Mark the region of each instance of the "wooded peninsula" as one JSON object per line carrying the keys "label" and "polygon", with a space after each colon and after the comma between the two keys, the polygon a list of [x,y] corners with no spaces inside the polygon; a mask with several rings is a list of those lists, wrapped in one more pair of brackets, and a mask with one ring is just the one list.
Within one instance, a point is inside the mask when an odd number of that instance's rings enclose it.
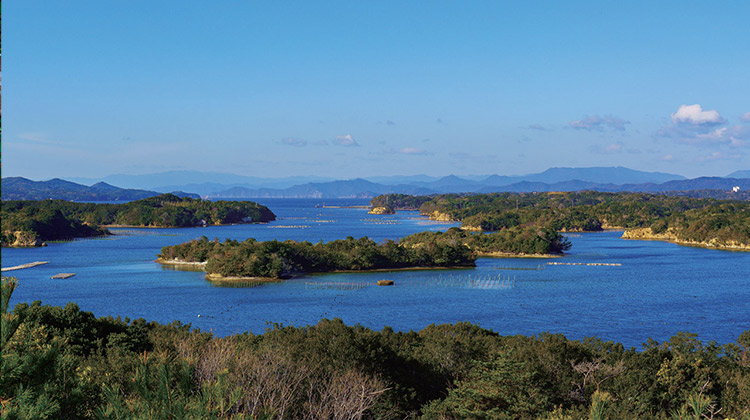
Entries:
{"label": "wooded peninsula", "polygon": [[60,200],[24,201],[2,201],[2,246],[41,246],[45,241],[64,240],[105,235],[109,234],[107,227],[118,226],[141,227],[189,227],[226,224],[267,222],[275,220],[275,215],[266,207],[250,201],[212,201],[189,198],[183,198],[170,194],[164,194],[157,196],[121,204],[101,204],[72,202]]}
{"label": "wooded peninsula", "polygon": [[537,193],[451,194],[428,196],[412,196],[400,194],[380,195],[371,201],[371,207],[399,210],[416,210],[434,220],[459,221],[464,231],[502,232],[508,230],[533,227],[561,232],[591,232],[609,229],[625,229],[625,238],[666,240],[682,244],[727,249],[750,250],[750,203],[735,201],[635,193],[607,193],[587,191],[581,192]]}

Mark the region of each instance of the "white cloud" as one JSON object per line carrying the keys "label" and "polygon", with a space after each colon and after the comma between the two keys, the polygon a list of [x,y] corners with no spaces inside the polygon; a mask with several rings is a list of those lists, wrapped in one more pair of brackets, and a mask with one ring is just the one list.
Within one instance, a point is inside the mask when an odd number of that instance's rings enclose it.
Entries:
{"label": "white cloud", "polygon": [[[12,139],[12,136],[10,141],[16,141],[21,140],[25,142],[30,142],[42,144],[55,145],[63,145],[62,142],[50,139],[49,136],[43,133],[35,132],[22,132],[17,135],[17,139]],[[4,137],[9,137],[8,135]]]}
{"label": "white cloud", "polygon": [[613,154],[622,153],[624,150],[622,143],[614,143],[606,146],[601,146],[597,145],[592,147],[591,150],[593,153],[602,154]]}
{"label": "white cloud", "polygon": [[623,148],[622,145],[618,144],[611,144],[604,148],[605,152],[612,153],[617,153],[622,152]]}
{"label": "white cloud", "polygon": [[421,155],[430,154],[429,152],[423,149],[419,148],[410,147],[401,148],[398,152],[402,154]]}
{"label": "white cloud", "polygon": [[750,122],[750,112],[747,112],[745,113],[739,117],[740,120],[744,122]]}
{"label": "white cloud", "polygon": [[737,153],[733,153],[729,154],[720,152],[714,152],[709,155],[702,157],[697,160],[700,162],[714,161],[721,160],[735,160],[739,159],[743,156]]}
{"label": "white cloud", "polygon": [[750,127],[741,125],[734,125],[726,127],[720,127],[705,133],[697,133],[692,137],[683,139],[683,142],[695,144],[726,144],[733,147],[740,147],[746,145],[748,140],[750,140]]}
{"label": "white cloud", "polygon": [[286,138],[281,140],[281,144],[297,147],[303,147],[307,145],[307,141],[303,139],[295,138]]}
{"label": "white cloud", "polygon": [[335,144],[342,146],[352,147],[353,146],[359,146],[358,142],[349,134],[347,134],[343,136],[337,136],[333,142]]}
{"label": "white cloud", "polygon": [[672,161],[674,160],[674,156],[670,154],[668,154],[664,156],[659,160],[668,161]]}
{"label": "white cloud", "polygon": [[678,108],[677,112],[671,114],[672,123],[676,125],[687,124],[698,126],[723,124],[726,122],[716,110],[706,110],[705,112],[699,104],[689,105],[683,105]]}
{"label": "white cloud", "polygon": [[424,149],[412,147],[406,147],[399,149],[388,149],[383,151],[383,153],[388,154],[395,154],[416,155],[432,155],[433,153],[428,151]]}
{"label": "white cloud", "polygon": [[593,131],[604,131],[605,128],[609,128],[618,131],[625,131],[626,127],[625,126],[631,122],[610,115],[606,116],[593,115],[595,116],[587,116],[581,120],[575,120],[570,122],[569,125],[572,128]]}
{"label": "white cloud", "polygon": [[[693,105],[681,105],[676,112],[671,114],[672,124],[657,131],[656,136],[673,138],[682,143],[705,146],[718,145],[727,145],[731,147],[741,147],[746,145],[750,139],[750,125],[727,125],[727,121],[715,110],[703,110],[699,104]],[[743,121],[746,116],[750,119],[749,112],[739,118]]]}

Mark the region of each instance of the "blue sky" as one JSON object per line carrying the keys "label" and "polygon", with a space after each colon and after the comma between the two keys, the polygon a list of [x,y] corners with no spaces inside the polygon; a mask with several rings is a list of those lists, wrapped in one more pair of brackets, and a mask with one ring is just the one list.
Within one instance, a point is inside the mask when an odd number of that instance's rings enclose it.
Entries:
{"label": "blue sky", "polygon": [[135,174],[190,169],[269,177],[308,175],[348,178],[388,174],[527,174],[555,166],[624,166],[641,170],[671,172],[687,176],[722,175],[750,167],[750,29],[750,2],[645,1],[619,2],[488,2],[230,1],[23,1],[6,1],[3,7],[3,175],[46,179],[54,177],[98,177],[116,173]]}

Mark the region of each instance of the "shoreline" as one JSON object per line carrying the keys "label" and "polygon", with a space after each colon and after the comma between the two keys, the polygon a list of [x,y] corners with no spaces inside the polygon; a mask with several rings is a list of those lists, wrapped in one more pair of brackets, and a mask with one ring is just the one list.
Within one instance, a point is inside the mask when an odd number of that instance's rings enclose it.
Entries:
{"label": "shoreline", "polygon": [[477,252],[477,257],[488,258],[526,258],[537,259],[556,258],[560,258],[564,256],[564,254],[530,254],[518,253],[495,251],[497,252]]}
{"label": "shoreline", "polygon": [[279,283],[284,281],[284,279],[280,279],[265,277],[254,277],[232,276],[224,276],[220,274],[212,273],[207,273],[205,277],[207,281],[216,282],[224,282],[228,283],[237,282],[246,282],[269,283]]}
{"label": "shoreline", "polygon": [[204,271],[206,266],[207,262],[193,262],[177,260],[165,260],[161,258],[157,258],[154,262],[164,265],[178,266],[187,268],[191,267],[196,268],[196,271]]}
{"label": "shoreline", "polygon": [[[456,266],[434,267],[423,266],[415,267],[385,268],[358,270],[337,270],[321,272],[302,273],[286,278],[281,278],[233,276],[225,276],[215,273],[207,273],[206,278],[212,281],[247,281],[270,282],[277,282],[292,278],[312,275],[316,275],[350,273],[366,273],[381,272],[404,271],[433,270],[473,269],[477,265],[467,266]],[[187,268],[192,268],[196,271],[205,271],[206,262],[192,262],[176,260],[166,260],[159,258],[153,261],[163,265],[169,265]]]}
{"label": "shoreline", "polygon": [[239,223],[217,224],[202,225],[188,226],[155,226],[133,225],[124,225],[116,224],[100,225],[98,226],[105,228],[111,228],[115,229],[122,228],[134,228],[157,229],[179,229],[186,228],[209,227],[215,227],[228,226],[250,224],[267,224],[271,221],[260,221],[258,222],[243,222]]}
{"label": "shoreline", "polygon": [[727,244],[721,244],[710,241],[699,242],[695,241],[680,240],[675,234],[670,231],[658,234],[653,233],[650,228],[635,228],[637,229],[625,230],[621,238],[627,240],[645,240],[667,242],[682,246],[686,246],[698,248],[720,250],[725,251],[750,252],[750,244],[739,244],[735,245]]}

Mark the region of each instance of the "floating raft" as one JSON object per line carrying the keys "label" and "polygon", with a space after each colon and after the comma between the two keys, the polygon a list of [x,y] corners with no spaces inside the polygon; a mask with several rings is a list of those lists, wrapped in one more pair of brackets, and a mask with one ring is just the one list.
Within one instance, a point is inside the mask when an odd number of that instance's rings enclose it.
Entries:
{"label": "floating raft", "polygon": [[572,263],[552,262],[547,262],[547,265],[561,265],[590,266],[622,266],[622,264],[620,263]]}
{"label": "floating raft", "polygon": [[18,270],[23,269],[30,268],[41,265],[47,264],[50,262],[48,261],[36,261],[38,262],[34,262],[20,265],[11,267],[3,267],[1,270],[2,272]]}
{"label": "floating raft", "polygon": [[53,279],[66,279],[72,277],[76,275],[76,273],[61,273],[54,275],[50,278]]}

